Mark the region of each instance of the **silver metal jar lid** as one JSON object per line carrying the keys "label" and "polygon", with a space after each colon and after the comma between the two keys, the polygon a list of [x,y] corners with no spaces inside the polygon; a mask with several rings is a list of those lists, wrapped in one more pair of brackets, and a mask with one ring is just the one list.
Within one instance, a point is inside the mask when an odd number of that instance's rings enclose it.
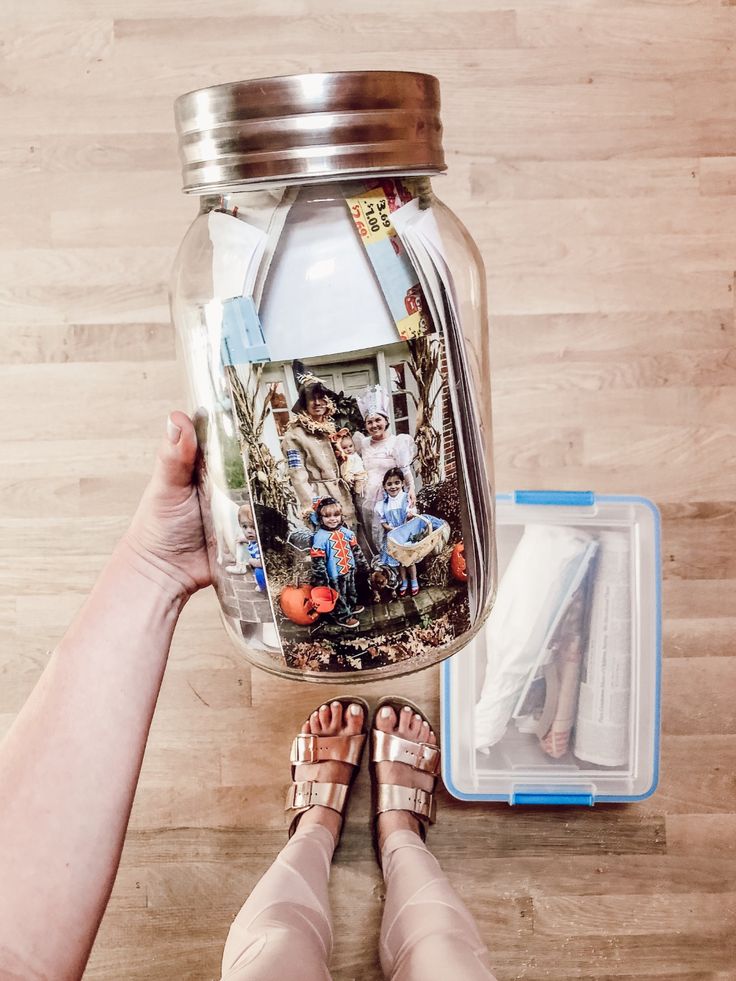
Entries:
{"label": "silver metal jar lid", "polygon": [[432,174],[445,170],[438,80],[432,75],[397,71],[358,71],[282,76],[229,83],[192,91],[176,99],[175,115],[185,192],[206,193],[251,183],[277,182],[286,180],[309,181],[360,173]]}

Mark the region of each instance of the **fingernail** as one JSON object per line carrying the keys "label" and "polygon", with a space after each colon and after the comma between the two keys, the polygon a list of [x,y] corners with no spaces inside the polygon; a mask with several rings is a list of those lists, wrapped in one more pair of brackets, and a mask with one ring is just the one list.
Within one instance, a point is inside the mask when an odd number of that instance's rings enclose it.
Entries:
{"label": "fingernail", "polygon": [[362,707],[358,704],[352,703],[349,707],[349,711],[351,715],[356,716],[360,715],[362,711]]}
{"label": "fingernail", "polygon": [[386,719],[390,717],[392,711],[389,706],[384,706],[381,710],[380,714],[382,718]]}
{"label": "fingernail", "polygon": [[166,428],[167,437],[172,444],[177,444],[181,436],[182,429],[177,426],[170,417],[167,417]]}

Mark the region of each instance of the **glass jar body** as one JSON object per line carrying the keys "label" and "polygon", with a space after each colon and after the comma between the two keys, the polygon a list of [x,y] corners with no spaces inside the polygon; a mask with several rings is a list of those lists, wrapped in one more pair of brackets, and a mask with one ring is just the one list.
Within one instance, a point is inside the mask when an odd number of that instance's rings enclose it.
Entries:
{"label": "glass jar body", "polygon": [[200,444],[199,489],[213,578],[227,632],[249,661],[278,674],[311,680],[368,680],[415,671],[447,656],[468,642],[488,614],[495,590],[491,416],[484,270],[477,250],[461,223],[435,196],[428,178],[365,178],[346,181],[239,190],[201,198],[199,213],[181,245],[172,277],[172,311]]}

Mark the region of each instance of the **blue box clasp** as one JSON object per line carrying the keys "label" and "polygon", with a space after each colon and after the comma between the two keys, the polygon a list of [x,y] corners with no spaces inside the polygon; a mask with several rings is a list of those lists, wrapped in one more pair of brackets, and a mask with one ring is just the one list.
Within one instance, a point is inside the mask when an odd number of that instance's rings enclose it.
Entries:
{"label": "blue box clasp", "polygon": [[576,794],[512,793],[510,800],[511,805],[572,805],[593,807],[594,803],[594,798],[592,794]]}
{"label": "blue box clasp", "polygon": [[591,491],[567,491],[545,490],[515,490],[514,495],[514,504],[537,505],[573,506],[593,506],[595,502],[595,494]]}

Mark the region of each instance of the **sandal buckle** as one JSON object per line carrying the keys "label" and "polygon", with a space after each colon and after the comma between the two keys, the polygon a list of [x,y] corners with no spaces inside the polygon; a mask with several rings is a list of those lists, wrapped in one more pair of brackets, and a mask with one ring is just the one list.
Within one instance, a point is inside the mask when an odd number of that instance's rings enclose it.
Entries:
{"label": "sandal buckle", "polygon": [[430,824],[434,824],[437,806],[434,795],[431,790],[424,790],[417,786],[415,800],[418,813],[428,820]]}
{"label": "sandal buckle", "polygon": [[414,800],[417,808],[426,811],[431,798],[431,794],[422,788],[414,788]]}
{"label": "sandal buckle", "polygon": [[293,764],[318,762],[318,738],[316,735],[307,733],[300,733],[295,738],[292,745],[291,757],[290,762]]}
{"label": "sandal buckle", "polygon": [[419,752],[417,756],[416,768],[430,773],[436,774],[438,770],[438,765],[440,752],[438,747],[425,743],[419,744]]}
{"label": "sandal buckle", "polygon": [[299,783],[295,783],[290,786],[287,798],[287,809],[299,809],[308,807],[312,804],[313,788],[312,781],[306,781]]}
{"label": "sandal buckle", "polygon": [[420,788],[415,788],[414,793],[414,804],[416,812],[422,817],[427,819],[431,823],[435,823],[436,809],[436,802],[433,793]]}

